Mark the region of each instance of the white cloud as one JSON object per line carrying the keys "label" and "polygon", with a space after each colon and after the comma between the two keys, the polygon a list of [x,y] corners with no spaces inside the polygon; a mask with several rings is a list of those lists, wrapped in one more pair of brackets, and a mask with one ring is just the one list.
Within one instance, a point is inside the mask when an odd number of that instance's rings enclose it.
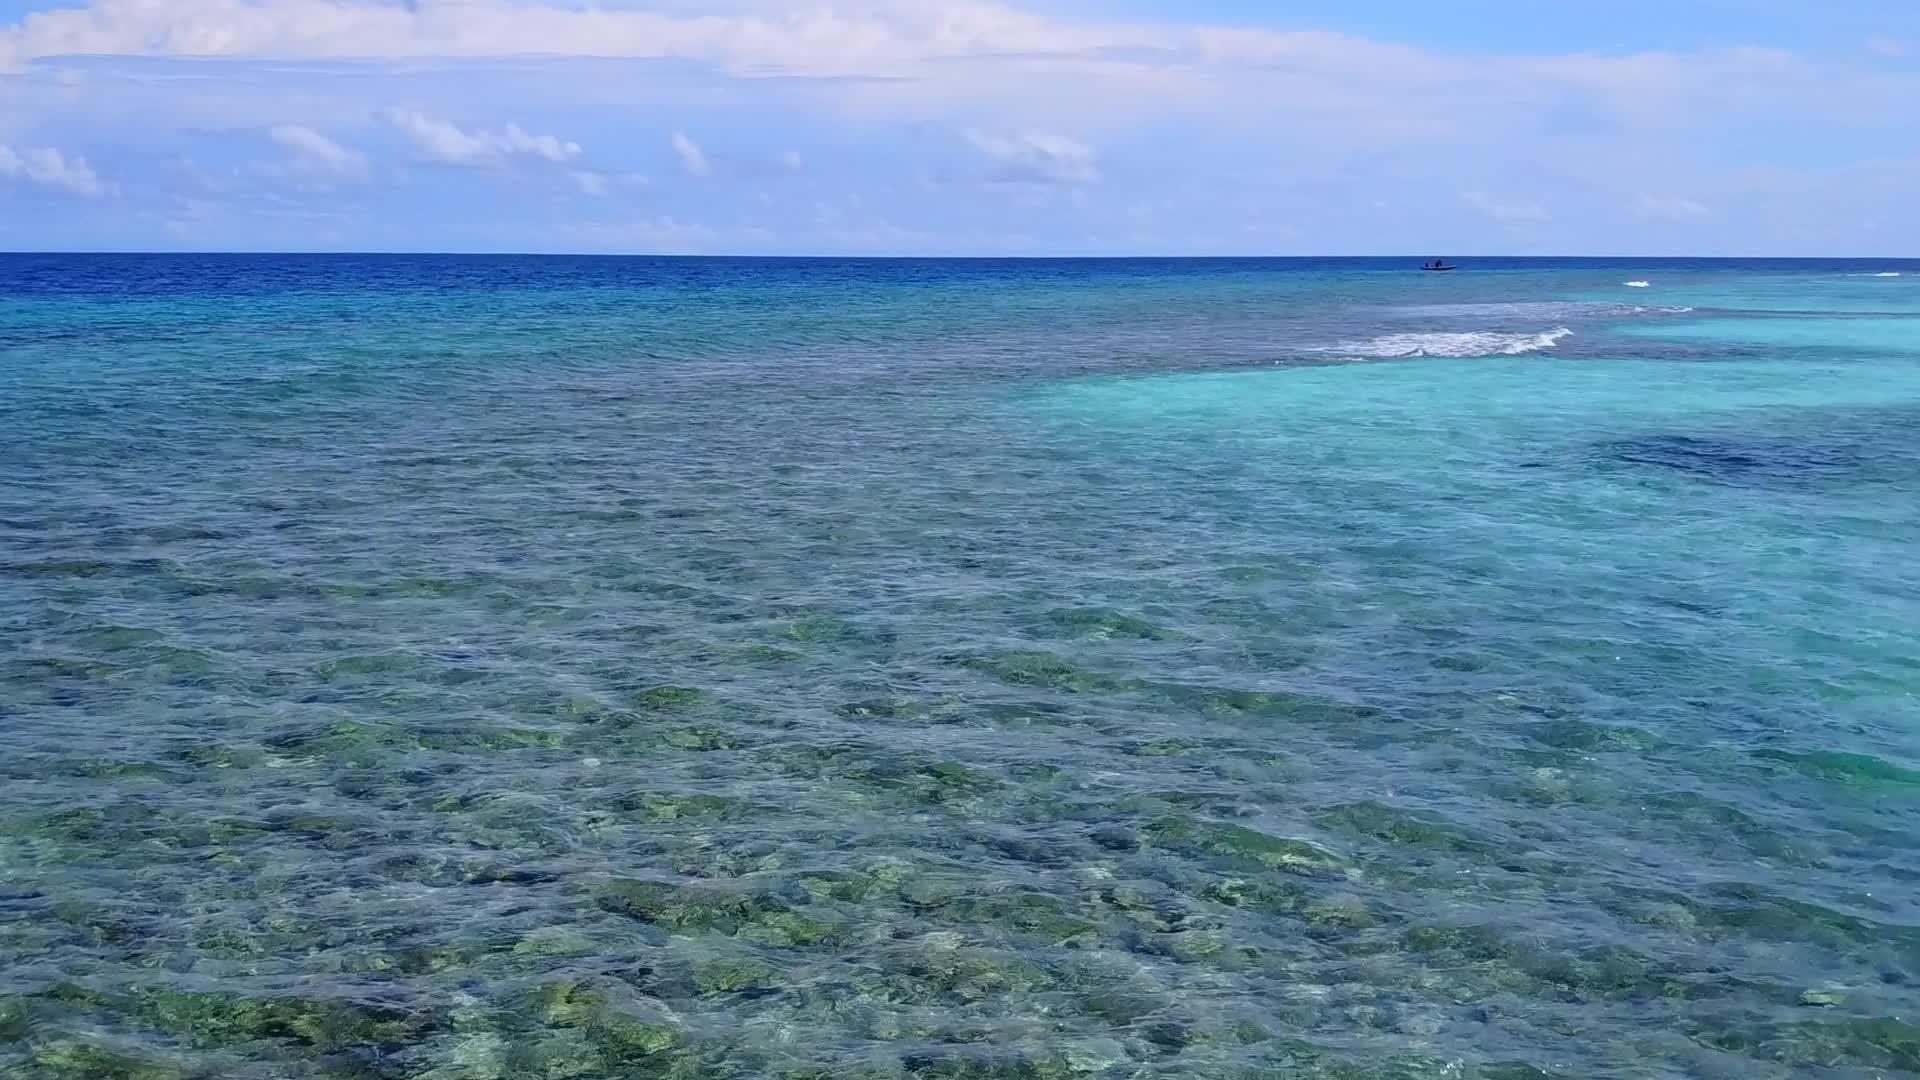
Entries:
{"label": "white cloud", "polygon": [[804,168],[804,159],[798,151],[788,150],[781,156],[781,166],[789,172],[801,172]]}
{"label": "white cloud", "polygon": [[[1885,76],[1836,63],[1814,64],[1782,51],[1744,47],[1644,53],[1475,56],[1448,54],[1340,34],[1052,14],[1016,6],[1024,0],[629,0],[589,4],[559,0],[74,0],[0,27],[0,71],[63,55],[334,60],[581,58],[686,61],[758,84],[761,94],[819,93],[855,109],[909,109],[952,126],[984,125],[982,105],[1044,127],[1135,120],[1144,113],[1203,112],[1218,127],[1261,131],[1266,138],[1324,135],[1352,143],[1388,136],[1452,145],[1556,104],[1577,103],[1598,117],[1647,130],[1716,127],[1716,105],[1802,117],[1846,104],[1860,122],[1862,101],[1891,114],[1904,89],[1920,97],[1920,80],[1901,75],[1891,87],[1864,85]],[[799,92],[764,76],[828,77]],[[1247,110],[1249,99],[1286,102],[1279,110]]]}
{"label": "white cloud", "polygon": [[515,157],[531,157],[564,164],[582,153],[580,145],[553,135],[532,134],[511,123],[499,132],[483,130],[468,131],[416,111],[394,108],[383,112],[384,118],[401,130],[424,154],[441,163],[464,166],[497,166]]}
{"label": "white cloud", "polygon": [[707,177],[712,175],[713,169],[711,162],[702,147],[681,131],[675,131],[671,138],[671,145],[683,168],[690,176]]}
{"label": "white cloud", "polygon": [[1051,184],[1083,184],[1098,181],[1102,176],[1095,151],[1090,147],[1066,136],[1044,132],[1030,131],[1011,136],[1000,136],[969,130],[965,136],[975,149],[996,163],[992,178],[1004,182]]}
{"label": "white cloud", "polygon": [[364,176],[367,172],[367,161],[363,155],[336,142],[313,129],[298,125],[284,124],[271,127],[267,133],[272,140],[293,152],[295,168],[305,173],[346,178]]}
{"label": "white cloud", "polygon": [[107,194],[109,189],[85,160],[77,157],[70,158],[55,148],[30,148],[18,150],[0,143],[0,178],[33,184],[81,196],[99,196]]}
{"label": "white cloud", "polygon": [[1710,208],[1694,200],[1673,196],[1642,194],[1635,204],[1634,209],[1639,216],[1651,219],[1676,222],[1696,220],[1712,215]]}
{"label": "white cloud", "polygon": [[1876,35],[1868,38],[1863,43],[1866,50],[1877,55],[1892,58],[1898,58],[1906,55],[1907,49],[1905,43],[1896,38],[1883,35]]}
{"label": "white cloud", "polygon": [[646,175],[637,173],[608,173],[581,169],[572,171],[568,175],[569,179],[581,193],[596,197],[608,197],[622,191],[635,191],[648,188],[651,182]]}
{"label": "white cloud", "polygon": [[[1850,175],[1810,183],[1806,198],[1774,205],[1729,189],[1740,171],[1766,156],[1750,135],[1757,116],[1783,129],[1885,133],[1832,146],[1833,164],[1911,145],[1920,126],[1898,102],[1920,100],[1920,68],[1874,58],[1920,47],[1855,31],[1839,52],[1717,47],[1645,52],[1473,52],[1377,42],[1348,34],[1210,25],[1225,7],[1132,16],[1144,7],[1031,0],[63,0],[28,16],[0,1],[0,70],[30,68],[28,78],[0,78],[0,142],[119,146],[112,168],[159,190],[172,178],[146,163],[210,131],[264,131],[292,120],[346,138],[386,170],[389,147],[406,139],[416,159],[472,166],[544,165],[546,184],[617,219],[627,162],[610,155],[617,116],[669,116],[652,152],[682,123],[667,170],[797,186],[786,146],[808,146],[802,176],[833,146],[835,179],[881,191],[936,174],[954,203],[982,197],[974,180],[1022,181],[991,194],[994,214],[1030,208],[1036,234],[1095,213],[1051,213],[1097,180],[1179,204],[1154,235],[1198,235],[1196,223],[1229,213],[1216,196],[1233,170],[1327,181],[1327,195],[1294,197],[1269,183],[1249,205],[1293,198],[1309,244],[1374,245],[1407,226],[1380,213],[1343,222],[1335,207],[1429,188],[1433,175],[1456,177],[1438,193],[1473,230],[1495,220],[1557,244],[1636,243],[1619,227],[1690,242],[1800,243],[1788,224],[1842,212],[1862,217]],[[274,169],[316,188],[348,174],[324,171],[328,155],[282,142]],[[340,126],[341,108],[366,116],[397,102],[416,112],[389,113],[378,143]],[[965,229],[965,206],[897,217],[906,227]],[[1281,7],[1235,7],[1238,20],[1279,26],[1291,20]],[[1898,196],[1875,187],[1876,210],[1898,234]],[[1688,220],[1693,198],[1712,209],[1698,228],[1661,228],[1660,219]],[[591,137],[592,156],[561,137],[501,126],[510,116],[538,131]],[[63,67],[86,72],[84,84],[55,82]],[[452,201],[429,208],[433,219],[462,212]],[[234,63],[185,65],[164,58],[220,58]],[[725,141],[705,116],[730,116]],[[409,206],[399,224],[424,225]],[[715,141],[711,155],[687,134]]]}
{"label": "white cloud", "polygon": [[1462,192],[1462,199],[1467,205],[1495,221],[1507,224],[1545,223],[1551,220],[1549,212],[1536,201],[1505,201],[1494,198],[1483,192]]}
{"label": "white cloud", "polygon": [[[367,59],[435,57],[587,56],[693,60],[714,63],[741,74],[814,74],[907,73],[918,61],[1017,52],[1080,52],[1112,46],[1112,29],[1065,22],[1015,9],[991,0],[953,0],[940,4],[860,0],[841,6],[801,7],[744,0],[714,4],[694,15],[672,0],[656,0],[656,10],[520,0],[467,0],[432,5],[375,0],[95,0],[73,8],[37,13],[0,33],[0,65],[62,55],[142,55]],[[1124,43],[1149,47],[1161,37],[1153,27],[1129,29]]]}

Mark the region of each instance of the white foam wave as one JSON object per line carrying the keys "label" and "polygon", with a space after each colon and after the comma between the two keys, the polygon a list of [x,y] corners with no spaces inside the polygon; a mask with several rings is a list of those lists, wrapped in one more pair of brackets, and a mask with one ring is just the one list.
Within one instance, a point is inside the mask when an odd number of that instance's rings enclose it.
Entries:
{"label": "white foam wave", "polygon": [[1318,351],[1338,354],[1358,359],[1437,357],[1456,358],[1527,354],[1555,347],[1559,341],[1573,333],[1569,328],[1561,327],[1549,331],[1536,333],[1472,332],[1441,332],[1390,334],[1364,341],[1348,343]]}
{"label": "white foam wave", "polygon": [[1626,287],[1641,288],[1645,288],[1650,287],[1651,282],[1644,280],[1631,280],[1623,283]]}
{"label": "white foam wave", "polygon": [[1897,278],[1902,276],[1902,272],[1887,271],[1889,272],[1882,272],[1850,275],[1848,276],[1863,277],[1886,278]]}

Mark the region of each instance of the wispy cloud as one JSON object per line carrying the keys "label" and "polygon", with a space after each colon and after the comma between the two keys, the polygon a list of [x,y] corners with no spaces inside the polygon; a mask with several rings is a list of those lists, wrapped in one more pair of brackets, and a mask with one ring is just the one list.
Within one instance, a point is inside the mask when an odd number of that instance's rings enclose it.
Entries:
{"label": "wispy cloud", "polygon": [[682,131],[675,131],[671,137],[671,145],[685,172],[694,177],[707,177],[713,174],[713,166],[704,149]]}
{"label": "wispy cloud", "polygon": [[1102,177],[1096,153],[1091,147],[1067,136],[1039,131],[1029,131],[1013,135],[995,135],[975,130],[966,132],[966,139],[975,149],[995,163],[991,178],[1000,182],[1048,184],[1085,184],[1097,181]]}
{"label": "wispy cloud", "polygon": [[556,163],[566,163],[582,154],[581,145],[556,136],[529,133],[513,123],[498,131],[468,130],[413,110],[390,108],[381,115],[410,139],[417,148],[433,160],[446,164],[473,167],[499,166],[516,157],[530,157]]}
{"label": "wispy cloud", "polygon": [[58,149],[46,147],[17,150],[5,144],[0,144],[0,178],[31,184],[76,195],[95,197],[107,194],[109,189],[84,158],[68,157]]}
{"label": "wispy cloud", "polygon": [[595,197],[608,197],[623,192],[643,190],[650,186],[650,180],[646,175],[638,173],[610,173],[586,169],[577,169],[569,172],[568,177],[576,189],[583,194]]}
{"label": "wispy cloud", "polygon": [[1867,51],[1883,57],[1896,58],[1905,56],[1908,50],[1904,42],[1894,37],[1882,35],[1868,37],[1863,44]]}
{"label": "wispy cloud", "polygon": [[293,152],[293,168],[304,173],[343,178],[363,177],[368,173],[368,163],[363,154],[342,145],[313,129],[298,125],[282,124],[269,129],[268,136],[275,142]]}
{"label": "wispy cloud", "polygon": [[1492,220],[1505,224],[1545,223],[1551,220],[1551,214],[1536,201],[1512,201],[1497,199],[1483,192],[1462,192],[1462,199],[1468,206]]}
{"label": "wispy cloud", "polygon": [[1634,205],[1635,213],[1642,217],[1657,220],[1676,222],[1696,220],[1712,215],[1710,208],[1695,200],[1667,195],[1642,194]]}

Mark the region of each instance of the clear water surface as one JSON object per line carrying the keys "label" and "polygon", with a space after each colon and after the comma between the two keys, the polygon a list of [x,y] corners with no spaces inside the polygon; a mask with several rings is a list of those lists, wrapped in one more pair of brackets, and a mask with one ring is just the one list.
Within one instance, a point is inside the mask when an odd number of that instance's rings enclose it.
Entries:
{"label": "clear water surface", "polygon": [[1920,267],[1884,263],[1503,261],[1436,276],[1396,261],[911,262],[518,258],[0,256],[0,1073],[25,1080],[773,1078],[1887,1078],[1920,1072]]}

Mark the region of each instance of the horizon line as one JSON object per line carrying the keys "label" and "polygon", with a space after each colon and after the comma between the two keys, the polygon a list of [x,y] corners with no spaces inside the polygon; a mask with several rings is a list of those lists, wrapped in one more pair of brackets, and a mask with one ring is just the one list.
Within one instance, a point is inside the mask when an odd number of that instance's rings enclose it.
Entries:
{"label": "horizon line", "polygon": [[[102,249],[34,249],[0,250],[0,257],[37,256],[225,256],[278,257],[301,256],[458,258],[463,257],[543,257],[628,259],[870,261],[1229,261],[1433,259],[1437,256],[1412,253],[1354,254],[966,254],[724,253],[607,252],[554,250],[399,250],[294,249],[276,250]],[[1515,254],[1480,253],[1443,256],[1451,260],[1547,261],[1576,259],[1634,261],[1788,261],[1920,262],[1920,256],[1856,255],[1783,255]]]}

